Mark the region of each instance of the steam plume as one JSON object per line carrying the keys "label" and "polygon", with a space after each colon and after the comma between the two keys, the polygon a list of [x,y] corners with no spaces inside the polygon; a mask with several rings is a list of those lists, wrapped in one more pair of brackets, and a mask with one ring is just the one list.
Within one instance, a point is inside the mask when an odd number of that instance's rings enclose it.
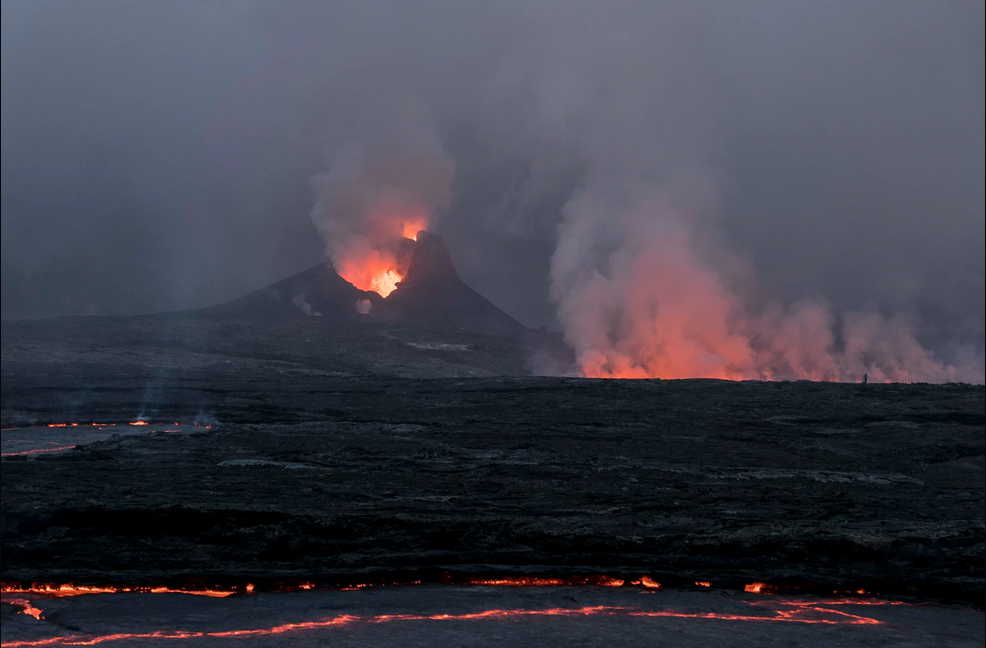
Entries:
{"label": "steam plume", "polygon": [[590,377],[681,378],[859,380],[865,375],[876,381],[982,381],[981,367],[950,365],[939,360],[919,342],[909,321],[900,314],[885,316],[875,311],[833,313],[822,301],[806,299],[793,304],[769,303],[758,310],[735,281],[718,267],[742,267],[723,249],[704,250],[695,234],[693,220],[662,193],[653,193],[620,210],[587,192],[569,203],[552,264],[553,293],[567,340],[574,347],[580,372]]}
{"label": "steam plume", "polygon": [[386,297],[407,270],[401,242],[433,223],[438,211],[448,204],[454,167],[438,138],[425,111],[419,107],[408,106],[405,110],[363,125],[359,130],[366,135],[360,139],[342,142],[335,151],[328,171],[312,178],[317,200],[311,215],[312,221],[325,240],[327,251],[339,274],[361,289],[374,290]]}

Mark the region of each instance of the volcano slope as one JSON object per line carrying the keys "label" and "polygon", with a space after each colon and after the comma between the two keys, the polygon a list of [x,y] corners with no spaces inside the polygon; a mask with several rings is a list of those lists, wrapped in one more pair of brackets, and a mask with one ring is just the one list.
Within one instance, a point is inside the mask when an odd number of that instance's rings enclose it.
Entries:
{"label": "volcano slope", "polygon": [[128,420],[142,406],[150,418],[172,421],[206,411],[219,425],[191,435],[156,434],[111,438],[61,453],[3,458],[3,580],[127,584],[254,584],[263,589],[306,581],[322,584],[418,579],[454,579],[461,575],[649,575],[667,585],[707,581],[726,588],[757,581],[796,588],[847,589],[980,601],[983,591],[983,388],[959,386],[683,381],[616,381],[545,378],[415,379],[236,373],[223,381],[190,377],[159,382],[149,403],[144,384],[132,377],[90,375],[84,387],[72,371],[22,374],[16,366],[4,376],[4,426],[15,425],[28,415],[41,422],[89,412],[106,420]]}

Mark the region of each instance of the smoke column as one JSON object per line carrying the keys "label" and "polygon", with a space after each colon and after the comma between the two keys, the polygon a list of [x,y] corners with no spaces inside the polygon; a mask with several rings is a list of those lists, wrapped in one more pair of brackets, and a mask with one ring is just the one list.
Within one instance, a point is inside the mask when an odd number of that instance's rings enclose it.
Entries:
{"label": "smoke column", "polygon": [[[727,206],[720,203],[715,169],[727,106],[715,95],[717,67],[707,63],[701,46],[706,31],[702,21],[687,6],[662,14],[663,21],[630,26],[615,35],[596,36],[591,11],[581,19],[555,28],[556,40],[546,46],[548,78],[542,86],[541,102],[549,124],[577,125],[568,134],[579,141],[588,172],[563,209],[550,271],[551,290],[565,337],[575,351],[578,373],[589,377],[859,380],[890,381],[983,381],[982,358],[954,364],[944,362],[922,345],[907,314],[874,310],[836,312],[812,293],[790,303],[766,296],[750,264],[727,244],[720,218]],[[594,42],[592,58],[584,60],[585,42]],[[646,61],[646,74],[627,63]]]}
{"label": "smoke column", "polygon": [[363,137],[342,142],[334,149],[329,170],[311,179],[317,200],[310,217],[325,241],[328,254],[339,274],[359,288],[376,291],[386,298],[405,274],[407,261],[402,242],[433,224],[439,210],[448,204],[454,167],[438,138],[424,108],[407,103],[402,111],[387,112],[374,119],[362,119],[356,131]]}
{"label": "smoke column", "polygon": [[[856,381],[865,375],[876,381],[975,381],[977,377],[975,366],[959,367],[942,363],[918,341],[908,320],[900,315],[884,316],[876,312],[834,313],[820,301],[806,300],[793,304],[771,303],[756,311],[700,248],[689,216],[659,192],[621,209],[600,201],[589,191],[569,203],[552,266],[553,290],[566,338],[575,350],[580,372],[589,377],[664,378],[712,377],[730,379],[799,379]],[[599,251],[602,229],[610,230],[611,249]],[[592,266],[585,259],[601,259]],[[720,257],[730,257],[720,249]]]}

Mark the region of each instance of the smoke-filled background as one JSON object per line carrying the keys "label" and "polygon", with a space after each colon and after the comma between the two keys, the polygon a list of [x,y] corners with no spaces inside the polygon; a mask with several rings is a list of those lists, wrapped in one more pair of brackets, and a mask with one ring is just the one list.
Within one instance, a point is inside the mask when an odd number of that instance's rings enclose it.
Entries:
{"label": "smoke-filled background", "polygon": [[526,324],[561,330],[586,375],[769,377],[984,380],[983,8],[976,1],[708,2],[269,2],[52,2],[25,0],[3,2],[3,102],[2,217],[3,317],[145,312],[205,305],[229,299],[331,257],[339,267],[354,250],[383,248],[397,227],[387,213],[423,219],[446,238],[464,280]]}

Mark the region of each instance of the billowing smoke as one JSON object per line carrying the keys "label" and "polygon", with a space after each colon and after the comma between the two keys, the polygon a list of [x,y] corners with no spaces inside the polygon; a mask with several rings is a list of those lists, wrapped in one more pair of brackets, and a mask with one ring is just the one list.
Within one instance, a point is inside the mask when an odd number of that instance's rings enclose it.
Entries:
{"label": "billowing smoke", "polygon": [[410,104],[402,111],[388,112],[383,118],[372,120],[356,129],[364,137],[343,142],[333,151],[330,168],[312,180],[317,199],[311,215],[312,221],[325,240],[329,256],[340,275],[361,289],[375,291],[385,297],[394,290],[406,272],[408,260],[406,241],[433,224],[438,214],[449,202],[454,166],[437,137],[430,119],[421,107]]}
{"label": "billowing smoke", "polygon": [[[722,203],[716,171],[731,107],[712,82],[723,70],[701,45],[710,31],[700,12],[682,5],[662,12],[660,21],[626,25],[620,32],[597,34],[592,12],[555,29],[556,39],[547,49],[547,78],[539,86],[542,107],[565,123],[578,125],[566,136],[577,141],[588,172],[564,207],[550,273],[551,293],[564,334],[576,354],[577,372],[589,377],[859,380],[892,381],[983,381],[983,359],[964,354],[956,364],[942,361],[919,341],[912,314],[878,309],[832,309],[822,297],[804,288],[793,301],[774,295],[757,279],[755,266],[728,245],[727,216],[735,219],[735,206]],[[591,58],[582,61],[586,42],[594,42]],[[777,252],[786,246],[784,239],[770,242]]]}
{"label": "billowing smoke", "polygon": [[931,380],[984,379],[983,2],[821,2],[689,0],[577,0],[292,2],[289,10],[264,0],[242,0],[211,9],[191,0],[122,7],[115,1],[11,0],[3,4],[3,317],[140,312],[203,306],[229,299],[308,267],[326,252],[342,275],[359,287],[387,294],[401,278],[408,237],[424,225],[443,234],[463,280],[528,326],[563,329],[586,375],[713,376]]}
{"label": "billowing smoke", "polygon": [[902,315],[885,316],[875,311],[835,313],[821,301],[806,299],[791,304],[769,301],[757,309],[736,278],[747,276],[742,264],[721,248],[703,249],[689,214],[666,194],[657,190],[624,206],[601,201],[590,190],[569,203],[552,266],[553,290],[567,341],[574,347],[580,372],[589,377],[662,378],[711,377],[729,379],[803,379],[853,381],[867,378],[878,381],[981,381],[981,370],[974,362],[958,367],[941,362],[917,340],[912,324]]}

